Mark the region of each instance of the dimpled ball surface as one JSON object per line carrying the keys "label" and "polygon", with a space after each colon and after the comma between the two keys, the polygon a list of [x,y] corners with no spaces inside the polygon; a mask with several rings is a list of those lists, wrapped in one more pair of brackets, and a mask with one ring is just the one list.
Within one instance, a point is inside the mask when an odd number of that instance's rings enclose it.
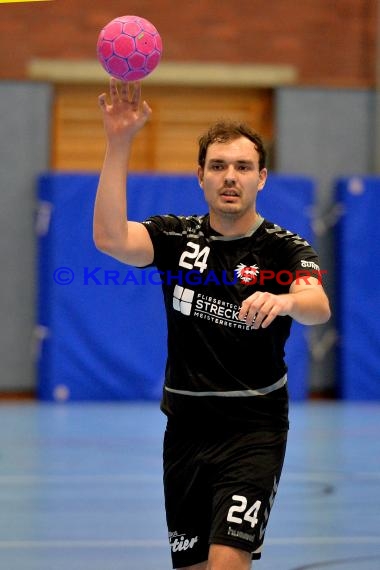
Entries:
{"label": "dimpled ball surface", "polygon": [[109,22],[100,32],[97,43],[97,55],[101,64],[108,74],[117,79],[125,81],[136,81],[142,79],[148,75],[156,68],[160,61],[162,53],[162,41],[159,33],[153,24],[147,20],[138,16],[129,15],[116,18]]}

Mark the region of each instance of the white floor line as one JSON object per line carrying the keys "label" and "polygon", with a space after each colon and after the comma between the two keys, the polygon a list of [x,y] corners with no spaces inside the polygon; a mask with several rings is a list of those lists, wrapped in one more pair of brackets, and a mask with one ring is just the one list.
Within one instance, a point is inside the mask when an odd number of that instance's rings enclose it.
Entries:
{"label": "white floor line", "polygon": [[[154,539],[109,540],[108,540],[92,539],[94,540],[22,540],[0,541],[0,549],[27,549],[50,548],[151,548],[155,547],[157,548],[168,547],[168,543],[166,540]],[[340,544],[380,544],[380,536],[344,537],[300,537],[278,538],[266,538],[266,544],[279,545],[293,545]]]}
{"label": "white floor line", "polygon": [[140,474],[122,475],[46,475],[14,475],[0,476],[0,485],[21,485],[39,483],[53,484],[60,483],[73,483],[75,484],[88,483],[127,482],[161,482],[160,473],[156,475],[144,475]]}

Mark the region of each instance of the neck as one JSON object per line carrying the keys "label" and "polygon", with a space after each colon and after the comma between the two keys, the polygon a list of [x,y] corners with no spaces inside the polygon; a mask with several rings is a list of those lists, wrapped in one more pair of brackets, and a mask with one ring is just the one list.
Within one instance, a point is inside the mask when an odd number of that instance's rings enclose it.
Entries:
{"label": "neck", "polygon": [[249,216],[245,216],[241,218],[237,218],[232,215],[227,215],[223,216],[217,215],[210,211],[210,226],[216,231],[222,235],[228,237],[236,237],[245,235],[256,228],[254,226],[258,226],[262,219],[262,218],[256,211],[252,211]]}

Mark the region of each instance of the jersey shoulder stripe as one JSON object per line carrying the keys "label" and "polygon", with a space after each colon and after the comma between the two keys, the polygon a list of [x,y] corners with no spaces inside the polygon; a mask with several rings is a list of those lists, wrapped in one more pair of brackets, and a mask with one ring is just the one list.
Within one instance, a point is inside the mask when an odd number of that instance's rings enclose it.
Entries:
{"label": "jersey shoulder stripe", "polygon": [[276,224],[269,223],[269,225],[273,227],[265,227],[265,232],[270,235],[273,235],[277,238],[281,240],[293,242],[296,246],[297,245],[309,246],[310,244],[303,238],[300,235],[290,231]]}

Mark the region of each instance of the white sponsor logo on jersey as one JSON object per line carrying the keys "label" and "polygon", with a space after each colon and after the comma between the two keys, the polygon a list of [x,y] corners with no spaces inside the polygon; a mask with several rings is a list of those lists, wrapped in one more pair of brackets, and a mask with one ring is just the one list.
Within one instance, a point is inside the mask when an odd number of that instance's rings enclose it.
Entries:
{"label": "white sponsor logo on jersey", "polygon": [[174,289],[173,298],[173,308],[178,311],[187,316],[191,314],[191,309],[194,296],[194,291],[190,289],[185,288],[177,284]]}
{"label": "white sponsor logo on jersey", "polygon": [[234,270],[238,277],[242,283],[247,284],[254,282],[256,282],[256,278],[259,273],[259,269],[257,265],[248,266],[241,263]]}
{"label": "white sponsor logo on jersey", "polygon": [[255,535],[249,534],[248,533],[237,530],[230,527],[228,527],[228,532],[227,530],[228,535],[240,538],[244,540],[247,540],[251,542],[254,542],[255,538]]}
{"label": "white sponsor logo on jersey", "polygon": [[301,260],[301,266],[304,268],[311,268],[317,271],[321,270],[320,269],[319,265],[318,265],[314,262],[311,261]]}
{"label": "white sponsor logo on jersey", "polygon": [[188,550],[193,548],[198,541],[199,537],[197,536],[189,538],[186,538],[186,534],[180,534],[176,531],[169,533],[169,541],[171,548],[173,552],[184,551]]}

